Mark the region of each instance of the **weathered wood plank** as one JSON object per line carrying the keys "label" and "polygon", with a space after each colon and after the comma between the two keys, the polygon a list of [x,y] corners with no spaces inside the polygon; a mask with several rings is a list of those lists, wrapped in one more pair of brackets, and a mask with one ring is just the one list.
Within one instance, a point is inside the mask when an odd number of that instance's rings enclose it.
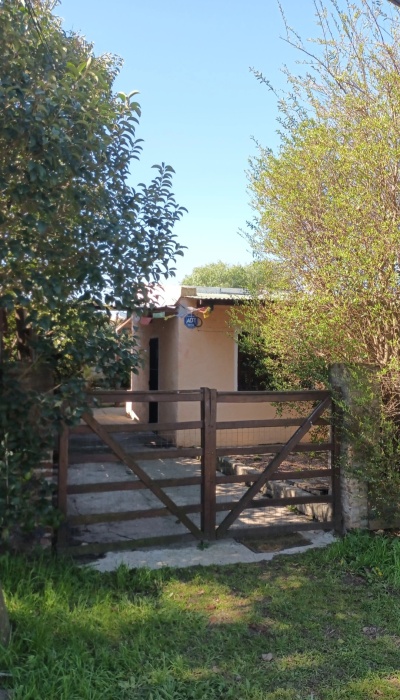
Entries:
{"label": "weathered wood plank", "polygon": [[138,539],[120,540],[101,543],[74,545],[58,547],[59,552],[74,556],[84,556],[100,554],[112,551],[122,551],[139,549],[144,546],[149,547],[159,545],[167,545],[180,542],[192,542],[197,540],[189,532],[182,534],[158,536]]}
{"label": "weathered wood plank", "polygon": [[[172,459],[179,458],[197,457],[201,455],[202,451],[200,447],[198,448],[180,448],[176,449],[172,448],[157,449],[153,449],[146,451],[135,451],[129,455],[136,460]],[[113,463],[123,461],[120,457],[110,452],[70,452],[69,464],[102,463]]]}
{"label": "weathered wood plank", "polygon": [[201,514],[201,529],[204,535],[208,539],[215,539],[216,511],[216,416],[217,406],[215,389],[202,388],[201,416],[203,425],[201,437],[202,443],[202,473],[201,496],[202,509]]}
{"label": "weathered wood plank", "polygon": [[322,401],[330,396],[329,391],[317,391],[312,390],[308,391],[279,391],[273,392],[269,391],[265,392],[247,392],[243,391],[239,392],[217,392],[217,403],[261,403],[265,402],[276,403],[288,403],[308,401]]}
{"label": "weathered wood plank", "polygon": [[[250,501],[246,506],[245,510],[250,509],[267,509],[271,507],[283,507],[292,506],[303,504],[332,503],[333,499],[331,495],[317,496],[311,495],[304,496],[287,497],[277,498],[260,498]],[[231,511],[238,503],[238,501],[217,502],[216,507],[217,511]]]}
{"label": "weathered wood plank", "polygon": [[[69,523],[72,525],[81,525],[116,522],[123,522],[141,519],[164,517],[171,515],[170,510],[166,507],[162,508],[156,508],[138,509],[131,511],[103,512],[78,515],[69,517]],[[181,514],[192,513],[200,513],[202,508],[200,503],[195,504],[190,504],[180,507]],[[181,518],[178,519],[182,522]]]}
{"label": "weathered wood plank", "polygon": [[[67,490],[68,495],[72,495],[90,493],[103,493],[119,491],[126,491],[147,490],[148,488],[145,484],[138,480],[137,481],[111,482],[88,483],[84,484],[69,485]],[[152,481],[162,488],[201,485],[201,477],[191,477],[168,479],[156,479]]]}
{"label": "weathered wood plank", "polygon": [[[150,508],[138,510],[130,511],[106,512],[86,514],[69,517],[69,523],[74,526],[77,525],[85,525],[101,523],[120,522],[132,521],[134,520],[169,516],[171,514],[168,508]],[[332,503],[332,496],[311,496],[292,497],[271,499],[267,498],[262,498],[250,501],[245,509],[267,509],[270,507],[284,507],[292,505],[323,503]],[[219,512],[230,511],[237,505],[237,501],[230,502],[216,502],[214,509]],[[187,513],[202,513],[202,504],[189,504],[180,507],[182,512]],[[206,539],[212,539],[212,533],[208,533],[204,532]]]}
{"label": "weathered wood plank", "polygon": [[202,453],[201,447],[179,448],[170,448],[159,448],[158,449],[152,448],[145,452],[140,451],[132,453],[132,457],[138,460],[170,459],[174,459],[194,457],[200,457]]}
{"label": "weathered wood plank", "polygon": [[[282,535],[286,533],[291,533],[295,530],[296,532],[300,531],[317,530],[332,530],[334,526],[333,521],[313,521],[309,522],[297,522],[294,528],[293,524],[286,524],[270,526],[259,526],[235,527],[229,532],[227,536],[237,539],[242,538],[253,539],[265,537],[268,541],[268,537],[272,537]],[[304,545],[308,544],[305,540]]]}
{"label": "weathered wood plank", "polygon": [[153,402],[199,402],[201,399],[200,391],[193,390],[173,391],[140,391],[107,390],[87,393],[89,398],[106,403],[142,402],[144,403]]}
{"label": "weathered wood plank", "polygon": [[[165,423],[124,423],[102,424],[106,431],[110,433],[133,432],[148,432],[173,431],[197,429],[201,429],[202,425],[201,421],[181,421],[183,422]],[[295,427],[301,425],[306,417],[300,418],[274,419],[231,421],[219,421],[216,426],[217,430],[239,429],[246,428],[283,427]],[[70,434],[90,434],[92,431],[87,425],[78,425],[70,427]],[[314,423],[318,425],[330,426],[330,420],[324,419],[320,419]]]}
{"label": "weathered wood plank", "polygon": [[[241,455],[256,455],[272,453],[279,453],[287,443],[278,443],[270,445],[266,444],[241,447],[230,446],[217,448],[216,453],[218,456]],[[291,452],[322,452],[329,451],[333,448],[331,442],[316,443],[310,442],[308,443],[304,443],[296,444]]]}
{"label": "weathered wood plank", "polygon": [[[286,480],[303,480],[311,478],[324,477],[332,478],[332,469],[317,469],[315,470],[307,470],[283,472],[276,473],[269,477],[269,481]],[[217,485],[222,484],[255,482],[258,478],[259,474],[254,474],[250,473],[248,474],[220,476],[217,475],[216,482]]]}
{"label": "weathered wood plank", "polygon": [[[217,430],[239,429],[244,428],[285,427],[292,427],[301,426],[307,416],[296,418],[286,418],[262,419],[225,421],[217,421]],[[321,418],[316,421],[314,425],[322,425],[326,426],[330,425],[330,420]]]}
{"label": "weathered wood plank", "polygon": [[72,526],[83,525],[87,525],[103,523],[121,522],[132,521],[138,519],[152,518],[159,517],[164,517],[171,514],[166,507],[158,508],[129,511],[107,512],[92,513],[73,516],[69,516],[69,522]]}
{"label": "weathered wood plank", "polygon": [[[103,482],[68,485],[67,490],[68,495],[73,495],[91,493],[103,493],[119,491],[129,491],[146,490],[149,488],[138,479],[137,481],[109,482]],[[304,480],[308,478],[327,477],[332,477],[332,470],[328,469],[322,469],[318,470],[306,470],[298,472],[283,472],[271,476],[269,480]],[[201,485],[201,476],[165,479],[155,479],[154,482],[162,488],[170,488]],[[259,474],[226,475],[220,477],[217,473],[216,478],[216,485],[253,482],[257,480]]]}
{"label": "weathered wood plank", "polygon": [[[184,421],[180,422],[158,423],[125,422],[125,423],[102,424],[107,433],[140,432],[150,432],[154,433],[162,431],[172,431],[196,429],[201,429],[202,424],[201,421]],[[80,425],[70,427],[70,434],[91,434],[92,430],[86,425]]]}

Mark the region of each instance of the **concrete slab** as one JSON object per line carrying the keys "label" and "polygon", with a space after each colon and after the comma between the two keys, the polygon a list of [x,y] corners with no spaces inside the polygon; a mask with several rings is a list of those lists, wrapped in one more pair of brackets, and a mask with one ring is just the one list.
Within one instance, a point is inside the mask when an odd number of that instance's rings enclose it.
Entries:
{"label": "concrete slab", "polygon": [[[133,422],[132,418],[126,413],[125,404],[124,406],[118,407],[95,408],[93,411],[94,418],[103,425],[118,424],[126,423],[128,424]],[[85,422],[81,420],[82,424]]]}
{"label": "concrete slab", "polygon": [[[173,514],[164,517],[139,519],[114,523],[101,523],[73,528],[73,539],[76,544],[115,541],[161,536],[186,534],[187,530]],[[68,512],[70,516],[87,514],[144,510],[163,507],[159,499],[148,490],[137,490],[73,495],[68,497]],[[103,462],[69,466],[69,484],[76,484],[115,481],[138,481],[137,477],[122,464]],[[230,529],[233,533],[238,527],[292,525],[295,531],[296,524],[309,522],[305,516],[287,508],[272,507],[244,510]],[[174,478],[190,476],[199,476],[201,472],[200,462],[196,459],[156,459],[137,462],[153,479]],[[163,489],[177,505],[200,504],[200,486],[181,486]],[[237,502],[248,489],[244,484],[224,484],[217,486],[217,504]],[[221,523],[229,510],[217,511],[217,524]],[[189,514],[190,518],[196,525],[200,526],[200,514]]]}
{"label": "concrete slab", "polygon": [[194,566],[229,565],[240,563],[254,563],[271,560],[276,556],[284,554],[288,555],[306,551],[310,549],[325,547],[336,540],[331,532],[310,531],[306,533],[301,533],[305,540],[305,546],[295,547],[278,552],[260,553],[253,552],[245,546],[231,539],[222,540],[211,544],[205,549],[199,548],[198,544],[194,543],[188,546],[172,547],[161,549],[144,549],[128,552],[110,552],[100,559],[87,565],[101,572],[116,570],[122,564],[130,568],[140,568],[159,569],[164,567],[183,568]]}

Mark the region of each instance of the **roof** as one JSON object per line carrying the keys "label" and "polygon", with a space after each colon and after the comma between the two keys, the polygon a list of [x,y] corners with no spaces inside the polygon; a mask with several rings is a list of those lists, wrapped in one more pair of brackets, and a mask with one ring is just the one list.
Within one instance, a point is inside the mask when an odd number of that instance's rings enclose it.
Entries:
{"label": "roof", "polygon": [[[188,313],[194,310],[205,311],[201,307],[213,307],[214,305],[229,306],[237,302],[255,299],[248,289],[240,288],[218,287],[190,286],[184,286],[167,284],[165,285],[153,285],[149,290],[149,303],[147,311],[141,319],[143,325],[150,323],[152,318],[170,318],[173,316],[180,316],[186,311]],[[257,298],[261,300],[266,298],[265,293],[260,293]],[[274,295],[268,294],[269,299],[278,298],[277,294]],[[185,302],[181,303],[180,299],[187,299],[189,303]]]}
{"label": "roof", "polygon": [[197,287],[182,286],[181,291],[181,296],[193,299],[216,300],[214,301],[223,300],[228,300],[232,301],[237,300],[249,300],[252,298],[249,290],[241,288],[215,287],[209,287],[195,286]]}
{"label": "roof", "polygon": [[163,309],[177,306],[180,298],[187,298],[193,300],[216,301],[228,301],[249,300],[252,298],[249,290],[241,288],[190,286],[172,285],[155,285],[149,289],[149,293],[150,305],[154,308]]}

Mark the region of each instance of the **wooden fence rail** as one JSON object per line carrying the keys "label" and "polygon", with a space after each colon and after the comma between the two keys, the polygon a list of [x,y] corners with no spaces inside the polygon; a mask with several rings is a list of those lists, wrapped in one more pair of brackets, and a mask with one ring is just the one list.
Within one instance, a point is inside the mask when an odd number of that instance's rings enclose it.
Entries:
{"label": "wooden fence rail", "polygon": [[[95,407],[102,403],[125,402],[197,402],[200,406],[200,420],[166,421],[158,423],[138,422],[103,425],[89,412],[85,413],[81,424],[69,427],[64,426],[59,439],[58,484],[58,505],[64,517],[64,525],[60,530],[59,543],[66,546],[68,527],[85,524],[124,521],[158,517],[173,514],[194,538],[211,540],[229,534],[230,528],[245,509],[264,509],[318,503],[331,504],[333,512],[332,520],[324,522],[313,522],[313,528],[341,529],[340,480],[338,453],[340,414],[328,391],[260,392],[218,392],[214,389],[204,388],[191,391],[101,391],[88,394],[89,402]],[[105,512],[71,516],[68,512],[68,496],[136,491],[148,490],[159,500],[160,506],[145,510],[139,508],[120,512]],[[135,449],[135,453],[128,453],[112,436],[119,433],[172,432],[185,430],[200,430],[202,445],[191,447],[157,447],[151,450]],[[307,403],[313,408],[305,418],[297,416],[235,420],[218,420],[218,405],[230,403],[243,405],[265,403],[288,404]],[[275,428],[296,428],[287,443],[279,443],[217,447],[218,430]],[[100,463],[123,463],[132,477],[128,480],[92,483],[72,484],[68,483],[68,468],[70,464]],[[329,478],[331,485],[330,494],[318,496],[314,494],[277,498],[260,497],[260,493],[267,481],[304,480],[318,477]],[[199,457],[201,461],[201,475],[175,478],[152,478],[137,462],[167,458],[176,459]],[[273,455],[268,465],[261,473],[221,475],[216,468],[218,456],[230,455]],[[329,468],[291,470],[278,468],[292,451],[304,453],[330,452],[331,464]],[[164,490],[183,486],[200,486],[200,502],[179,505]],[[69,451],[69,437],[77,439],[86,435],[95,435],[108,451]],[[247,484],[246,492],[237,501],[227,498],[221,502],[217,498],[218,489],[229,484]],[[330,427],[329,440],[303,442],[313,426]],[[189,514],[200,514],[199,526],[190,518]],[[227,512],[217,528],[217,513]],[[311,529],[306,522],[294,529]],[[282,524],[282,531],[287,531],[288,525]],[[254,533],[264,528],[251,528]]]}

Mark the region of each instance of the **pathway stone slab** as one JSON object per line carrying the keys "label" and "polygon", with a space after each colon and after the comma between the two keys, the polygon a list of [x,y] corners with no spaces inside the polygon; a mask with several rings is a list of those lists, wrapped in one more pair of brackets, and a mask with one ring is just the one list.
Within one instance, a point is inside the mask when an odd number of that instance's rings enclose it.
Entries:
{"label": "pathway stone slab", "polygon": [[271,560],[276,556],[284,554],[294,554],[312,549],[325,547],[336,540],[331,532],[309,531],[302,534],[306,542],[305,546],[295,547],[278,552],[262,553],[253,552],[245,546],[233,540],[229,539],[210,544],[207,548],[202,549],[195,543],[188,546],[172,547],[161,549],[150,548],[129,552],[110,552],[100,559],[87,565],[101,572],[113,571],[123,564],[129,568],[140,568],[159,569],[164,567],[179,568],[186,568],[192,566],[230,565],[237,563],[254,563]]}

